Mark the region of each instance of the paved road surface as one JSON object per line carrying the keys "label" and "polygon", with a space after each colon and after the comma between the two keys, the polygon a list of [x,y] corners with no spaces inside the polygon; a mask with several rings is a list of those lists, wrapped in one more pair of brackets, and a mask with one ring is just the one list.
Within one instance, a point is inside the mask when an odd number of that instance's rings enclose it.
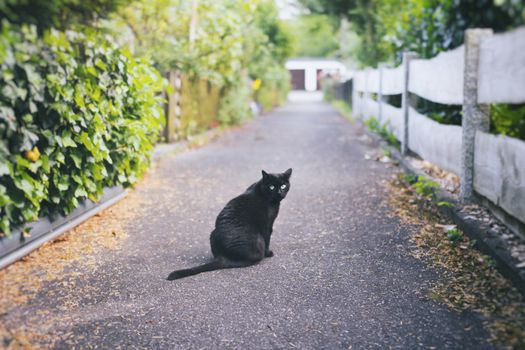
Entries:
{"label": "paved road surface", "polygon": [[[398,219],[391,217],[381,180],[390,177],[393,171],[383,164],[363,159],[370,147],[361,141],[355,127],[322,102],[300,99],[225,134],[209,146],[165,158],[135,196],[143,202],[141,213],[125,225],[129,236],[118,251],[99,255],[96,269],[76,265],[75,288],[64,295],[59,282],[45,286],[39,298],[20,308],[11,320],[42,314],[54,322],[45,332],[56,339],[55,348],[69,348],[73,344],[81,348],[248,349],[275,349],[490,348],[481,321],[469,313],[459,314],[425,297],[428,284],[440,276],[409,255],[408,228],[402,226]],[[293,167],[290,193],[282,204],[272,240],[274,256],[253,267],[211,272],[173,282],[163,280],[172,270],[204,263],[210,256],[208,237],[216,216],[225,203],[259,178],[261,169],[271,172],[283,171]],[[73,307],[64,307],[65,300],[74,300]]]}

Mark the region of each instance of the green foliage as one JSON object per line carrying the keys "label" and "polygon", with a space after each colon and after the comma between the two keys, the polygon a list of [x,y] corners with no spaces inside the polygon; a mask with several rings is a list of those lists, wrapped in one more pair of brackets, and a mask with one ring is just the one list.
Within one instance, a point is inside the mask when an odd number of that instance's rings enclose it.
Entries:
{"label": "green foliage", "polygon": [[493,268],[497,267],[497,263],[495,259],[489,256],[485,255],[483,256],[484,260],[484,261],[487,267],[489,267]]}
{"label": "green foliage", "polygon": [[293,48],[293,38],[292,34],[293,28],[289,28],[284,22],[280,20],[278,10],[273,0],[260,0],[252,2],[257,5],[248,11],[252,19],[244,23],[245,43],[246,47],[250,46],[254,53],[247,49],[247,53],[253,55],[254,61],[250,62],[250,74],[257,74],[255,66],[264,70],[269,69],[263,66],[263,62],[258,62],[262,59],[265,60],[269,59],[280,64],[284,64],[285,60],[291,55]]}
{"label": "green foliage", "polygon": [[338,110],[343,116],[351,121],[353,121],[352,113],[352,109],[350,105],[341,100],[336,100],[331,102],[332,106]]}
{"label": "green foliage", "polygon": [[[407,1],[395,0],[349,1],[301,0],[312,12],[329,14],[337,18],[344,16],[351,22],[352,27],[359,36],[361,44],[355,56],[362,66],[374,66],[381,62],[390,62],[394,65],[400,64],[403,51],[413,51],[423,58],[431,58],[442,52],[458,47],[463,43],[465,30],[469,28],[491,28],[497,33],[525,24],[525,2],[512,0],[411,0]],[[491,128],[493,132],[525,139],[525,105],[493,105],[491,111]],[[441,105],[419,98],[417,102],[417,110],[441,123],[461,125],[461,107]]]}
{"label": "green foliage", "polygon": [[426,179],[425,176],[418,176],[416,182],[412,184],[416,192],[417,193],[422,196],[428,198],[433,198],[435,193],[439,188],[439,184],[433,181]]}
{"label": "green foliage", "polygon": [[181,114],[177,122],[176,135],[177,139],[183,139],[202,132],[217,125],[217,116],[219,107],[220,95],[220,90],[217,86],[212,84],[209,80],[201,78],[190,79],[186,76],[181,77],[180,97],[179,106],[180,104]]}
{"label": "green foliage", "polygon": [[119,185],[129,186],[135,183],[147,166],[150,153],[157,139],[163,118],[159,95],[163,87],[162,79],[156,71],[147,64],[134,59],[129,52],[119,49],[104,37],[91,33],[48,31],[39,40],[34,26],[17,29],[4,21],[0,38],[0,87],[0,207],[0,232],[8,234],[15,226],[34,220],[39,216],[71,212],[83,200],[87,198],[97,201],[104,187]]}
{"label": "green foliage", "polygon": [[[419,176],[411,174],[403,174],[403,181],[413,187],[417,194],[426,198],[433,198],[436,192],[440,187],[438,183],[427,179],[425,176]],[[452,204],[447,202],[438,202],[447,206]]]}
{"label": "green foliage", "polygon": [[[491,28],[498,32],[505,31],[525,23],[525,3],[518,1],[507,0],[499,1],[483,0],[479,1],[469,0],[412,0],[407,2],[402,6],[403,10],[398,21],[391,24],[387,30],[390,34],[385,37],[387,44],[391,45],[390,51],[397,63],[401,63],[401,55],[404,49],[418,53],[420,57],[427,58],[433,57],[440,52],[452,49],[463,44],[465,30],[469,28]],[[491,110],[491,123],[493,132],[504,134],[525,140],[525,105],[492,105]],[[442,123],[461,125],[461,108],[457,106],[450,106],[438,105],[419,99],[418,103],[419,111]]]}
{"label": "green foliage", "polygon": [[469,28],[493,28],[496,32],[507,30],[525,23],[525,4],[519,1],[507,0],[498,1],[484,0],[410,0],[401,7],[402,11],[399,22],[387,29],[392,34],[386,40],[391,43],[393,53],[397,55],[397,61],[400,62],[401,52],[405,50],[413,51],[425,58],[433,57],[440,52],[452,49],[462,44],[464,40],[464,31]]}
{"label": "green foliage", "polygon": [[273,1],[264,0],[258,2],[253,11],[253,19],[245,24],[243,29],[245,45],[245,63],[247,67],[249,77],[254,80],[261,80],[261,88],[254,91],[254,99],[261,104],[264,111],[285,102],[290,88],[290,77],[289,73],[284,66],[285,61],[291,54],[293,47],[291,30],[279,18],[277,9]]}
{"label": "green foliage", "polygon": [[45,29],[52,28],[66,29],[76,24],[86,25],[105,16],[132,0],[85,0],[81,1],[75,0],[4,0],[0,2],[0,18],[4,18],[15,24],[31,24],[36,25],[39,32],[42,33]]}
{"label": "green foliage", "polygon": [[491,106],[491,112],[490,116],[491,122],[491,130],[492,132],[518,138],[525,141],[525,105],[512,105],[496,104]]}
{"label": "green foliage", "polygon": [[375,117],[371,117],[364,122],[366,126],[370,129],[369,130],[380,135],[384,139],[391,145],[399,149],[401,143],[397,139],[395,135],[390,131],[389,125],[390,125],[388,120],[385,124],[381,124]]}
{"label": "green foliage", "polygon": [[454,243],[463,241],[463,233],[459,230],[457,228],[454,228],[447,230],[446,235],[447,235],[447,239]]}
{"label": "green foliage", "polygon": [[377,132],[381,129],[381,125],[378,120],[374,117],[371,117],[363,122],[366,124],[370,131]]}
{"label": "green foliage", "polygon": [[[204,79],[220,90],[219,121],[228,124],[245,119],[248,115],[250,98],[260,98],[263,105],[270,106],[281,103],[288,90],[289,75],[284,73],[284,62],[292,50],[291,34],[285,24],[279,20],[276,6],[272,0],[259,0],[247,2],[240,0],[226,0],[222,1],[204,0],[193,2],[181,0],[137,0],[120,10],[108,21],[103,24],[104,29],[118,36],[121,42],[133,43],[137,56],[150,58],[159,70],[163,72],[174,69],[180,70],[184,76],[194,82]],[[182,133],[187,134],[200,130],[202,125],[200,121],[208,118],[183,109],[183,113],[193,116],[195,120],[184,121]],[[262,81],[261,90],[255,95],[248,83],[250,79]],[[195,106],[203,101],[197,100],[187,104]]]}
{"label": "green foliage", "polygon": [[261,80],[262,82],[260,89],[255,92],[255,100],[260,103],[264,112],[276,106],[283,104],[287,99],[288,93],[291,88],[289,71],[282,66],[273,66],[266,71]]}
{"label": "green foliage", "polygon": [[331,102],[335,100],[335,85],[338,83],[333,80],[334,79],[324,78],[321,85],[322,87],[323,95],[323,99],[326,101]]}
{"label": "green foliage", "polygon": [[418,176],[413,174],[403,174],[403,181],[410,185],[412,185],[418,181]]}
{"label": "green foliage", "polygon": [[416,100],[416,104],[415,109],[420,113],[426,115],[430,118],[442,124],[453,125],[461,125],[462,115],[462,107],[457,105],[448,105],[437,103],[418,97]]}
{"label": "green foliage", "polygon": [[339,49],[339,42],[337,36],[338,23],[334,18],[326,15],[314,14],[310,14],[299,17],[291,22],[290,26],[296,35],[296,46],[294,54],[297,56],[310,57],[333,57]]}
{"label": "green foliage", "polygon": [[354,55],[360,65],[365,66],[375,65],[379,63],[388,60],[390,52],[388,45],[385,45],[384,38],[387,34],[385,27],[386,23],[390,22],[399,15],[400,7],[403,1],[399,0],[372,0],[368,1],[356,0],[347,1],[339,0],[335,1],[327,0],[300,0],[301,3],[314,13],[319,13],[329,15],[336,18],[345,17],[351,23],[351,29],[359,36],[359,44],[355,49]]}
{"label": "green foliage", "polygon": [[439,207],[443,207],[452,208],[455,206],[453,204],[447,201],[440,201],[435,204]]}
{"label": "green foliage", "polygon": [[249,102],[250,98],[250,92],[241,83],[226,90],[220,101],[218,120],[225,125],[234,125],[246,119],[250,116]]}
{"label": "green foliage", "polygon": [[524,1],[508,0],[495,1],[491,0],[375,0],[366,1],[358,0],[345,1],[341,0],[299,0],[302,4],[315,13],[324,13],[338,18],[344,16],[351,22],[352,28],[360,36],[361,46],[356,55],[362,66],[374,66],[381,62],[400,62],[402,52],[406,50],[415,52],[424,58],[430,58],[442,51],[449,50],[462,44],[464,39],[464,30],[468,28],[492,28],[496,31],[503,31],[516,27],[525,23],[525,5]]}

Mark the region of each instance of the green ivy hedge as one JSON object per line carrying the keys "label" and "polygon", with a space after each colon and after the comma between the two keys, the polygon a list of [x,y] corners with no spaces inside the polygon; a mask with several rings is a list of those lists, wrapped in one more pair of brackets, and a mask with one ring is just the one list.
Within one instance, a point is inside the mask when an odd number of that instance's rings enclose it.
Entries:
{"label": "green ivy hedge", "polygon": [[0,232],[9,235],[13,228],[47,215],[68,214],[87,198],[96,201],[101,195],[104,187],[119,185],[129,186],[135,183],[146,168],[164,119],[160,95],[164,82],[158,72],[149,65],[133,58],[129,52],[114,45],[108,38],[96,33],[62,32],[51,30],[39,38],[34,27],[14,27],[3,21],[0,36]]}

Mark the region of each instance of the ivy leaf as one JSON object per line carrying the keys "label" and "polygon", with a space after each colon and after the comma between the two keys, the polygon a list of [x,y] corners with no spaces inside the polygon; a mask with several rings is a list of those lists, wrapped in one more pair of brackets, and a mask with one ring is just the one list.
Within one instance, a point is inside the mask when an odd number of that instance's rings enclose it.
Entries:
{"label": "ivy leaf", "polygon": [[82,157],[74,153],[71,153],[70,156],[71,158],[74,162],[75,166],[77,169],[81,169],[82,161]]}
{"label": "ivy leaf", "polygon": [[87,66],[86,68],[87,72],[96,77],[98,74],[96,70],[93,66]]}
{"label": "ivy leaf", "polygon": [[6,175],[9,174],[9,169],[7,165],[4,161],[1,161],[0,164],[0,176]]}
{"label": "ivy leaf", "polygon": [[60,182],[57,186],[57,188],[61,191],[67,191],[69,187],[69,184],[64,182]]}
{"label": "ivy leaf", "polygon": [[35,113],[39,110],[38,109],[36,105],[33,101],[29,101],[29,105],[28,108],[29,106],[29,110],[31,113]]}
{"label": "ivy leaf", "polygon": [[87,197],[87,193],[82,187],[78,187],[75,191],[74,195],[76,196],[74,197]]}
{"label": "ivy leaf", "polygon": [[63,147],[71,147],[76,148],[77,146],[77,145],[73,140],[71,137],[71,132],[67,130],[66,130],[62,132],[61,142],[62,142]]}
{"label": "ivy leaf", "polygon": [[107,67],[101,59],[97,58],[96,58],[94,62],[95,66],[96,66],[102,70],[105,71],[107,70]]}
{"label": "ivy leaf", "polygon": [[57,161],[62,164],[65,164],[65,158],[63,153],[58,152],[55,157],[56,161]]}
{"label": "ivy leaf", "polygon": [[14,180],[15,186],[21,190],[27,195],[31,195],[32,192],[34,188],[32,184],[27,180],[24,178],[20,179],[16,179]]}

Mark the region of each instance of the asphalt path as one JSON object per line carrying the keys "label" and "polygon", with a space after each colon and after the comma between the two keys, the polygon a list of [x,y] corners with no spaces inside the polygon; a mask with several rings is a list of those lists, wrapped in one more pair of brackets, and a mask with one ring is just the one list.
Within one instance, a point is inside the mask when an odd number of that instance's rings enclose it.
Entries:
{"label": "asphalt path", "polygon": [[[204,147],[164,157],[144,185],[138,187],[135,196],[143,202],[139,214],[126,223],[127,237],[119,250],[99,253],[96,268],[75,264],[74,287],[62,291],[60,282],[46,285],[39,297],[18,310],[17,320],[39,316],[53,321],[45,330],[48,340],[53,338],[54,348],[243,349],[340,349],[491,348],[480,318],[468,312],[458,313],[426,297],[429,285],[440,278],[439,273],[410,255],[409,234],[414,228],[405,226],[392,213],[382,181],[389,179],[396,170],[382,163],[364,159],[364,154],[372,150],[356,127],[324,102],[301,100],[286,105],[226,133]],[[216,216],[228,200],[239,194],[260,178],[261,170],[281,172],[291,167],[293,171],[290,190],[274,226],[271,247],[275,255],[252,267],[214,271],[175,281],[164,280],[171,271],[207,262],[210,258],[209,236]],[[64,307],[64,300],[75,300],[69,307]]]}

